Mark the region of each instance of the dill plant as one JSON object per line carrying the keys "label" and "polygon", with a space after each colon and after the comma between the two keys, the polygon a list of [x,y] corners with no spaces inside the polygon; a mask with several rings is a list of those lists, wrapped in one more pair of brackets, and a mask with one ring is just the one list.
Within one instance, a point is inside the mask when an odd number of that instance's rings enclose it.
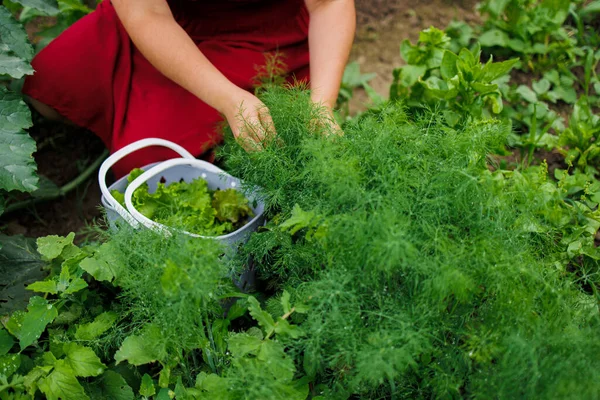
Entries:
{"label": "dill plant", "polygon": [[[571,263],[560,240],[566,233],[556,218],[578,225],[577,210],[564,204],[551,182],[528,175],[489,171],[487,153],[503,144],[511,128],[495,120],[477,120],[455,129],[445,126],[441,114],[429,112],[412,121],[398,105],[384,105],[345,125],[343,137],[327,137],[313,131],[311,121],[319,112],[301,90],[270,89],[262,97],[274,119],[279,141],[262,152],[245,153],[230,139],[223,153],[229,172],[262,189],[271,221],[263,231],[254,235],[238,259],[254,256],[260,274],[272,291],[286,288],[296,300],[306,303],[311,311],[297,321],[306,334],[287,343],[287,351],[315,384],[313,394],[325,398],[460,398],[594,398],[600,390],[596,375],[600,372],[597,298],[581,290],[566,267]],[[533,175],[545,177],[545,172],[534,171]]]}
{"label": "dill plant", "polygon": [[142,339],[150,326],[157,334],[151,345],[164,369],[181,365],[187,383],[193,382],[195,376],[201,369],[216,370],[220,367],[220,354],[224,353],[223,344],[215,340],[216,331],[223,326],[224,307],[221,298],[225,293],[236,291],[226,262],[222,261],[222,255],[225,251],[217,241],[201,240],[182,234],[164,235],[147,230],[138,231],[123,224],[118,231],[109,232],[109,239],[112,246],[111,262],[119,266],[119,278],[115,283],[120,289],[117,298],[120,309],[126,316],[112,336],[107,337],[105,341],[121,343],[124,337],[133,334],[141,334]]}

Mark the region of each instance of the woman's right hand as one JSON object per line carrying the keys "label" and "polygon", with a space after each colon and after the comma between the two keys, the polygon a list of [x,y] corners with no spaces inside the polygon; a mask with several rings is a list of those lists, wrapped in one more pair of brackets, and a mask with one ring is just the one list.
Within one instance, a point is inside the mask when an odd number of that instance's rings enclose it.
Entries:
{"label": "woman's right hand", "polygon": [[229,104],[222,112],[232,130],[234,136],[240,145],[247,151],[257,151],[261,150],[275,137],[276,133],[272,119],[268,109],[265,104],[252,94],[242,89],[238,89],[232,94]]}

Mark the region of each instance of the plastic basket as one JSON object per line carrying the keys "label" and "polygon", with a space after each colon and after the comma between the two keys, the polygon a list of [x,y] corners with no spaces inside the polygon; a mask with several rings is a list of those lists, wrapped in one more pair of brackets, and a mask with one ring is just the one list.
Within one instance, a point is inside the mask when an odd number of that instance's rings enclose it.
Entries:
{"label": "plastic basket", "polygon": [[[105,160],[101,166],[98,175],[99,183],[102,195],[101,202],[106,211],[107,218],[111,227],[118,228],[117,220],[124,220],[133,227],[144,227],[159,232],[167,233],[173,229],[151,220],[140,213],[132,204],[132,196],[134,191],[144,183],[148,183],[150,193],[154,192],[159,182],[169,183],[183,181],[190,182],[195,179],[201,178],[207,181],[209,189],[214,190],[232,188],[240,190],[242,182],[210,163],[197,159],[190,153],[182,147],[167,140],[155,138],[148,138],[133,143],[119,150]],[[141,168],[146,171],[128,185],[127,176],[123,177],[107,188],[106,181],[106,174],[113,165],[124,157],[138,150],[150,146],[161,146],[169,148],[178,153],[182,157],[147,165]],[[247,240],[249,235],[264,223],[264,205],[258,198],[255,192],[248,193],[244,192],[255,215],[252,219],[239,229],[229,234],[218,236],[205,236],[183,231],[189,235],[195,237],[212,239],[222,241],[229,245],[235,245],[243,243]],[[113,189],[125,194],[125,208],[110,194]]]}

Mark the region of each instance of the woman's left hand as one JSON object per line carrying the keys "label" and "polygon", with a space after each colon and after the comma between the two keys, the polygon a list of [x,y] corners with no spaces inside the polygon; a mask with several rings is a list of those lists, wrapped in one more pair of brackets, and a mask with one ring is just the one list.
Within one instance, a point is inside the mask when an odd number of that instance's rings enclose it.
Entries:
{"label": "woman's left hand", "polygon": [[321,103],[315,102],[316,106],[319,107],[319,116],[312,121],[313,125],[311,130],[318,131],[327,136],[333,135],[340,136],[344,135],[344,133],[339,125],[336,120],[332,107],[325,105]]}

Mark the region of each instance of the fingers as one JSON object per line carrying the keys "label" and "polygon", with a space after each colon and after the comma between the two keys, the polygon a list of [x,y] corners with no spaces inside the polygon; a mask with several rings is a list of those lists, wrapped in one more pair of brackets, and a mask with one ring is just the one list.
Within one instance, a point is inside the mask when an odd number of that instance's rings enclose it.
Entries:
{"label": "fingers", "polygon": [[236,139],[245,150],[249,152],[262,150],[276,134],[274,127],[273,121],[268,110],[264,104],[257,99],[256,104],[242,105],[239,113],[234,124],[230,124],[233,132]]}
{"label": "fingers", "polygon": [[314,116],[310,123],[310,127],[313,132],[321,134],[327,136],[343,136],[344,133],[339,125],[336,120],[332,110],[324,107],[319,109],[317,115]]}

